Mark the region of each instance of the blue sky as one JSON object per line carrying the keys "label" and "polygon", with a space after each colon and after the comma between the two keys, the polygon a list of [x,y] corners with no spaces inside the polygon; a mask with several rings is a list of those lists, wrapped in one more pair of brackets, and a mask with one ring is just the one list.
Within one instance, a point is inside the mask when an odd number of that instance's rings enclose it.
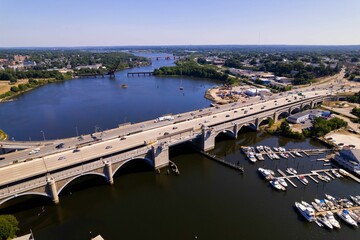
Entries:
{"label": "blue sky", "polygon": [[187,45],[210,44],[286,44],[347,45],[360,44],[360,0],[185,0],[117,0],[62,0],[58,1],[46,0],[0,0],[0,47],[41,46],[100,46],[143,45]]}

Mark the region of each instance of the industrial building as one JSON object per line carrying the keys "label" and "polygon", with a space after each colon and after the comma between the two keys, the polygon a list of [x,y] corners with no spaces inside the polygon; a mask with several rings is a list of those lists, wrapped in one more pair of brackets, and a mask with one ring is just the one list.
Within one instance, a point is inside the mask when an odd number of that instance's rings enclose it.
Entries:
{"label": "industrial building", "polygon": [[341,150],[338,154],[336,154],[334,159],[338,164],[342,166],[346,169],[356,173],[356,174],[360,175],[360,149],[354,149],[348,150],[350,149],[343,149],[345,150]]}
{"label": "industrial building", "polygon": [[313,118],[322,116],[323,111],[312,109],[314,110],[308,110],[294,114],[286,118],[288,122],[296,124],[297,123],[301,123],[309,119],[315,119]]}

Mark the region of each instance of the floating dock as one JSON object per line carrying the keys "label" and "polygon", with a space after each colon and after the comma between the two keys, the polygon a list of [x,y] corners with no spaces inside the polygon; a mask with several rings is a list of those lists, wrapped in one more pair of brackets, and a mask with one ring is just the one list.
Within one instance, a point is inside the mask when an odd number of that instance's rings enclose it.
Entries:
{"label": "floating dock", "polygon": [[277,170],[280,174],[281,175],[294,187],[297,188],[297,185],[294,183],[288,178],[287,177],[287,176],[282,170],[278,169]]}
{"label": "floating dock", "polygon": [[200,153],[210,159],[215,160],[215,161],[220,163],[229,167],[237,170],[241,172],[242,173],[244,173],[244,168],[240,166],[233,163],[228,162],[222,159],[217,157],[214,155],[212,155],[203,151],[199,151]]}

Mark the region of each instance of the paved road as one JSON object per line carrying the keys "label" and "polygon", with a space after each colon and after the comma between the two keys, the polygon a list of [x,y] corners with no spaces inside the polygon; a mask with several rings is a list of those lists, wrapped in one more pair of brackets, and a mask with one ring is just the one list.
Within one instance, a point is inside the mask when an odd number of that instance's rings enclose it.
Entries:
{"label": "paved road", "polygon": [[[248,116],[265,110],[300,101],[302,97],[306,99],[312,97],[330,95],[328,90],[317,91],[309,92],[303,97],[295,95],[289,96],[285,96],[247,106],[241,106],[239,103],[235,104],[228,104],[223,106],[208,108],[176,115],[174,115],[174,120],[168,121],[156,122],[152,120],[140,123],[128,125],[102,132],[93,134],[98,140],[94,140],[90,135],[83,136],[84,140],[79,141],[77,137],[54,141],[56,143],[45,146],[40,146],[40,153],[33,155],[29,155],[30,149],[9,154],[3,155],[4,159],[0,168],[0,186],[20,179],[37,175],[76,164],[99,157],[103,157],[106,153],[110,154],[119,152],[134,147],[145,146],[144,142],[155,142],[158,137],[162,136],[166,133],[171,134],[186,130],[193,128],[194,133],[200,133],[203,124],[208,126],[215,125],[234,118],[244,117],[251,119],[256,116]],[[65,146],[61,149],[55,149],[55,145],[62,141]],[[80,151],[75,153],[76,145]],[[13,163],[16,159],[19,163]],[[27,161],[31,156],[33,159]],[[175,139],[178,141],[182,139]]]}

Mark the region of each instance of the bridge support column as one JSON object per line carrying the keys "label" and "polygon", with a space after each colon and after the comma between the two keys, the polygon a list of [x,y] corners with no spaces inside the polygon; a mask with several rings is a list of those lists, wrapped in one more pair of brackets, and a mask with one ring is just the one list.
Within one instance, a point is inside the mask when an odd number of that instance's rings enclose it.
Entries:
{"label": "bridge support column", "polygon": [[278,112],[275,112],[273,116],[274,123],[275,122],[279,121],[278,120],[279,114]]}
{"label": "bridge support column", "polygon": [[255,123],[255,127],[256,129],[254,130],[258,131],[259,129],[260,119],[258,118],[256,118]]}
{"label": "bridge support column", "polygon": [[58,204],[59,202],[59,198],[57,193],[57,189],[55,180],[52,178],[47,178],[47,181],[48,193],[50,196],[52,200],[55,204]]}
{"label": "bridge support column", "polygon": [[152,147],[153,151],[153,157],[154,165],[155,169],[159,169],[161,168],[169,165],[169,147],[167,143],[162,143],[160,144]]}
{"label": "bridge support column", "polygon": [[112,164],[111,163],[107,161],[106,163],[105,161],[104,172],[108,182],[112,185],[114,183],[113,178]]}
{"label": "bridge support column", "polygon": [[203,128],[202,131],[202,142],[201,147],[203,151],[207,151],[215,148],[215,134],[212,134],[212,130],[208,128]]}
{"label": "bridge support column", "polygon": [[237,135],[239,128],[237,124],[235,123],[234,122],[233,132],[233,136],[231,136],[235,139],[237,139]]}

